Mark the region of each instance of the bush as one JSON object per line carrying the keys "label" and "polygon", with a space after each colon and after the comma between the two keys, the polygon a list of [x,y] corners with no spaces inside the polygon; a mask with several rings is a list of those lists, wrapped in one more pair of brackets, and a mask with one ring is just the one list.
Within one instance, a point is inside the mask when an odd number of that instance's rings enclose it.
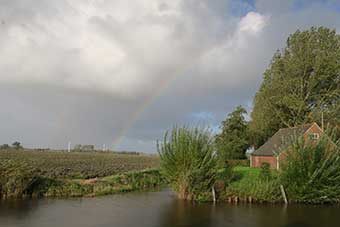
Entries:
{"label": "bush", "polygon": [[9,160],[4,160],[0,162],[0,198],[6,198],[13,197],[17,198],[22,197],[28,194],[33,190],[34,184],[39,178],[39,170],[32,166],[24,162],[16,162]]}
{"label": "bush", "polygon": [[261,169],[256,168],[242,167],[235,167],[234,170],[234,178],[230,185],[226,189],[225,194],[220,198],[225,200],[229,198],[237,197],[241,200],[248,200],[250,197],[253,201],[266,202],[274,202],[281,201],[281,196],[279,186],[279,180],[276,174],[273,174],[270,179],[263,179],[261,176]]}
{"label": "bush", "polygon": [[260,178],[265,180],[269,180],[271,177],[271,175],[270,164],[265,162],[263,163],[262,163],[260,171]]}
{"label": "bush", "polygon": [[211,191],[212,186],[215,184],[217,171],[217,160],[214,154],[212,137],[209,131],[196,128],[191,129],[186,127],[182,128],[174,128],[170,135],[167,131],[164,137],[163,143],[158,144],[158,150],[161,160],[161,172],[174,190],[178,193],[179,198],[191,200],[198,200],[203,197],[206,198],[206,193]]}
{"label": "bush", "polygon": [[246,159],[230,159],[232,160],[228,160],[227,163],[229,166],[234,167],[238,166],[245,167],[249,167],[250,165],[250,161]]}
{"label": "bush", "polygon": [[320,203],[329,202],[340,202],[340,158],[339,143],[332,143],[328,136],[323,136],[318,143],[311,141],[305,142],[303,138],[296,140],[287,154],[286,160],[282,165],[281,180],[286,189],[289,199],[300,202]]}

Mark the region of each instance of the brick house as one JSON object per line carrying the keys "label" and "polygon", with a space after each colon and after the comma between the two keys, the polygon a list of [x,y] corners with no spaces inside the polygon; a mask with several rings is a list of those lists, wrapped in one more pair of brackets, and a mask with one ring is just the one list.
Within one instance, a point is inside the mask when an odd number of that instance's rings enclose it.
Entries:
{"label": "brick house", "polygon": [[269,163],[271,169],[280,169],[280,159],[281,161],[285,158],[283,155],[287,149],[291,144],[294,138],[298,138],[303,136],[305,140],[312,139],[318,141],[323,131],[316,123],[311,123],[313,124],[308,124],[290,128],[283,128],[278,131],[264,144],[251,154],[250,159],[250,167],[260,167],[264,163]]}

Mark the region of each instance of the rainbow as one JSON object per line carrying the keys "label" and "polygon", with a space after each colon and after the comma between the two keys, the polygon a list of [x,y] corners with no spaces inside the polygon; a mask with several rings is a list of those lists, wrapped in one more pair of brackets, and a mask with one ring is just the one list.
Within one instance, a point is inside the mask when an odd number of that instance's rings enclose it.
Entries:
{"label": "rainbow", "polygon": [[165,91],[166,91],[169,86],[178,78],[178,76],[174,76],[169,79],[170,80],[165,80],[161,82],[161,83],[153,93],[147,96],[140,106],[130,115],[129,120],[125,126],[121,129],[118,135],[113,141],[113,148],[115,148],[120,145],[128,133],[129,131],[134,125],[145,110]]}
{"label": "rainbow", "polygon": [[180,77],[180,75],[188,69],[196,62],[198,62],[201,58],[205,56],[205,53],[201,54],[202,55],[191,57],[192,61],[188,62],[177,70],[174,70],[174,74],[173,75],[170,79],[162,81],[161,83],[153,93],[145,98],[144,102],[130,115],[128,123],[121,129],[118,135],[113,141],[113,148],[119,146],[126,136],[131,128],[132,128],[139,118],[142,113],[159,97],[160,97],[163,92],[166,91],[169,86],[176,81],[176,79]]}

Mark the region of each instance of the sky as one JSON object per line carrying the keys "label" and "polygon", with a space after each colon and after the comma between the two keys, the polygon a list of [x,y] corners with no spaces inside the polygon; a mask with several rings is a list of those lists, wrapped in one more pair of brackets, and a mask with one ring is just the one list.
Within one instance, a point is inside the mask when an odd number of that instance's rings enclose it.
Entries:
{"label": "sky", "polygon": [[324,26],[340,31],[340,0],[238,0],[113,0],[10,0],[0,0],[0,144],[20,141],[25,147],[65,149],[69,141],[73,144],[94,144],[98,148],[106,147],[116,150],[138,151],[152,153],[156,152],[156,141],[163,138],[164,132],[176,125],[205,126],[217,131],[220,123],[236,106],[243,105],[250,113],[254,96],[261,83],[263,74],[276,50],[283,48],[287,37],[298,29],[303,30],[315,26]]}

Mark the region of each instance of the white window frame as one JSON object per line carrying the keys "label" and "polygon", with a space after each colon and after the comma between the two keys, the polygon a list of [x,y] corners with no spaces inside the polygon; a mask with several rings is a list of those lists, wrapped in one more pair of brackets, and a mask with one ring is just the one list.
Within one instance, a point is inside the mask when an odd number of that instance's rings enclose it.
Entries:
{"label": "white window frame", "polygon": [[310,134],[309,135],[310,139],[314,140],[318,140],[320,137],[319,133],[312,133]]}

